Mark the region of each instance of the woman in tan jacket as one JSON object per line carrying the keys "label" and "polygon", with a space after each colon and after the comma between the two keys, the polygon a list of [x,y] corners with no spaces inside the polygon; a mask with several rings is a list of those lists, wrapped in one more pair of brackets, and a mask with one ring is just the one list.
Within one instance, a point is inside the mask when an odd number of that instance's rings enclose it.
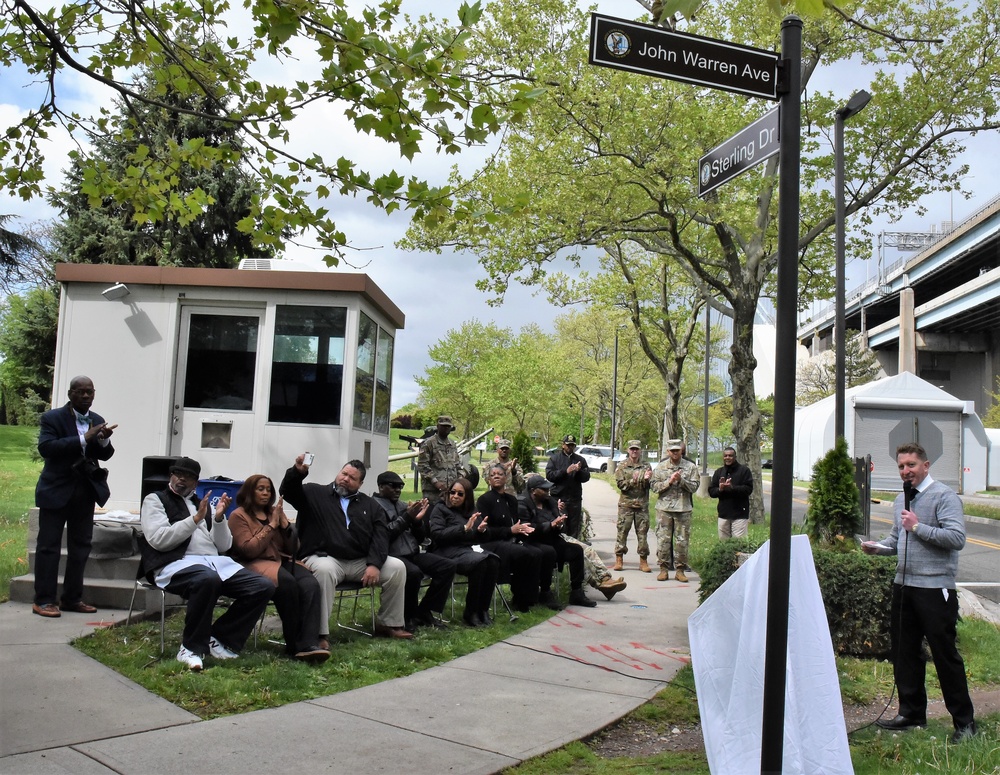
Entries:
{"label": "woman in tan jacket", "polygon": [[328,644],[321,644],[318,636],[321,613],[319,586],[310,569],[294,561],[296,539],[294,527],[285,516],[281,498],[275,503],[276,491],[269,477],[257,473],[246,479],[236,496],[237,507],[229,517],[229,525],[233,538],[231,556],[253,571],[271,580],[276,586],[273,601],[281,619],[287,654],[304,661],[319,663],[329,658]]}

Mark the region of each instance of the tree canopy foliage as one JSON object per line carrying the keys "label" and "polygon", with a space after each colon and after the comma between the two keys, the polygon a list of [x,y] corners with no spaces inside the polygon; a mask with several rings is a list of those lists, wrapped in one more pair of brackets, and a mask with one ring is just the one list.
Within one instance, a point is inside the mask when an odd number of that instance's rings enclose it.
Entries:
{"label": "tree canopy foliage", "polygon": [[[71,159],[63,187],[49,195],[49,201],[61,211],[62,219],[54,225],[60,259],[69,262],[233,268],[241,258],[271,256],[271,247],[256,247],[250,234],[239,230],[238,224],[251,216],[252,201],[259,192],[257,181],[247,173],[241,160],[232,165],[205,164],[202,156],[193,156],[175,165],[170,176],[159,182],[161,199],[144,212],[138,211],[132,200],[142,198],[139,190],[152,184],[132,165],[137,153],[156,158],[169,155],[174,148],[188,144],[212,148],[224,146],[240,149],[241,139],[233,124],[219,120],[220,104],[201,95],[180,94],[169,88],[160,94],[149,77],[136,87],[148,101],[115,100],[115,111],[108,116],[107,133],[93,137],[93,145],[85,158],[76,153]],[[113,196],[102,196],[93,176],[96,169],[102,177],[123,181],[122,187],[131,186],[133,196],[123,201]],[[197,207],[198,214],[177,215],[163,206],[172,201],[186,201]]]}
{"label": "tree canopy foliage", "polygon": [[[498,3],[474,44],[476,56],[487,62],[504,61],[547,91],[527,120],[509,132],[499,153],[484,168],[466,177],[456,172],[451,183],[466,193],[450,219],[435,225],[419,224],[410,231],[409,244],[426,248],[456,246],[477,253],[488,277],[482,284],[501,295],[511,280],[535,285],[557,260],[579,266],[581,248],[630,241],[647,252],[682,266],[699,292],[727,309],[734,319],[730,369],[734,400],[733,429],[741,458],[759,472],[761,419],[754,392],[753,324],[760,299],[772,294],[777,260],[777,166],[774,160],[723,185],[704,200],[696,196],[697,159],[760,115],[769,105],[730,94],[587,65],[588,27],[586,14],[567,0],[540,0],[533,4]],[[872,0],[852,6],[854,17],[834,9],[804,24],[803,85],[809,90],[802,131],[801,203],[799,217],[800,299],[832,290],[834,204],[831,184],[834,161],[830,138],[835,110],[847,96],[814,89],[809,81],[819,68],[851,68],[853,83],[875,95],[867,110],[852,119],[845,151],[848,180],[846,210],[860,230],[850,250],[863,250],[866,227],[876,215],[897,216],[934,190],[957,190],[965,169],[953,164],[964,136],[1000,126],[997,107],[1000,86],[993,63],[1000,52],[1000,2],[989,0],[961,8],[947,1]],[[779,21],[758,2],[738,0],[727,4],[704,4],[686,31],[771,50],[779,48]],[[762,514],[759,488],[755,488],[752,515]]]}
{"label": "tree canopy foliage", "polygon": [[[154,4],[117,0],[56,5],[25,0],[0,0],[0,65],[37,95],[36,103],[0,136],[0,186],[26,200],[44,194],[46,139],[63,132],[77,145],[71,155],[90,201],[128,204],[136,221],[182,221],[202,216],[210,194],[171,195],[172,182],[179,166],[234,168],[243,163],[260,182],[261,190],[252,195],[249,213],[237,225],[261,248],[281,249],[288,234],[309,229],[332,263],[348,241],[331,214],[330,199],[337,194],[363,197],[388,211],[405,206],[423,218],[450,204],[451,191],[394,171],[379,172],[339,151],[328,133],[303,138],[293,125],[305,115],[318,115],[336,126],[338,111],[347,130],[379,138],[406,160],[425,149],[452,155],[468,144],[481,143],[529,105],[536,93],[502,67],[486,66],[469,58],[468,39],[482,12],[479,3],[462,3],[453,24],[424,19],[405,25],[398,0],[387,0],[358,14],[347,0],[249,1],[234,7],[225,0],[170,0]],[[225,124],[239,141],[212,143],[190,136],[157,150],[133,137],[120,163],[124,176],[89,155],[89,144],[96,138],[108,138],[117,130],[109,104],[113,95],[135,116],[154,108]],[[82,110],[68,97],[81,83],[88,95],[98,95]]]}

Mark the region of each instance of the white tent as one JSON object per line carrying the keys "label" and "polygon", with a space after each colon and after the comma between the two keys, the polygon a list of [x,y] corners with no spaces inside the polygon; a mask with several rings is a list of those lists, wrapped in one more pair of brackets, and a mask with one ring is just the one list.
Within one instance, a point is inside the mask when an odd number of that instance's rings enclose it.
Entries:
{"label": "white tent", "polygon": [[[846,390],[845,435],[850,453],[853,457],[872,456],[872,488],[897,491],[901,486],[895,464],[894,450],[900,444],[915,440],[924,446],[932,462],[932,476],[962,493],[985,489],[988,440],[970,402],[963,401],[908,371]],[[796,411],[793,477],[802,480],[811,479],[813,465],[834,445],[835,395]]]}

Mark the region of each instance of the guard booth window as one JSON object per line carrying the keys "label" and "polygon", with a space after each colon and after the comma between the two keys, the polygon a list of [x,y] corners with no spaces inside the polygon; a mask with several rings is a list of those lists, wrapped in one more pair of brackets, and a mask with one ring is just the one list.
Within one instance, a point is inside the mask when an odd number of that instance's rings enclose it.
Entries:
{"label": "guard booth window", "polygon": [[393,348],[393,337],[365,314],[361,312],[358,338],[354,418],[354,427],[380,434],[388,434],[390,415],[390,394]]}
{"label": "guard booth window", "polygon": [[341,421],[342,387],[347,309],[342,307],[312,307],[280,305],[276,309],[276,317],[269,404],[269,421],[317,425],[339,425]]}
{"label": "guard booth window", "polygon": [[256,367],[259,317],[255,316],[204,314],[191,314],[184,391],[184,407],[225,410],[252,410]]}

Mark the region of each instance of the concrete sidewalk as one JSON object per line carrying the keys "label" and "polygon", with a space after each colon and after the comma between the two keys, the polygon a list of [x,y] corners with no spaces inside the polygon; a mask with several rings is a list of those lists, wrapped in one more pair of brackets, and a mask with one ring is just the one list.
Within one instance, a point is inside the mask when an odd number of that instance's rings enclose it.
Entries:
{"label": "concrete sidewalk", "polygon": [[[571,607],[520,635],[439,667],[353,691],[261,711],[204,721],[149,693],[76,651],[68,641],[126,615],[124,611],[102,611],[95,618],[69,613],[55,621],[32,616],[30,605],[10,603],[0,606],[0,773],[214,773],[244,773],[293,768],[297,771],[371,773],[396,770],[411,773],[492,773],[586,736],[610,724],[657,693],[689,659],[687,619],[697,605],[697,583],[655,582],[655,575],[638,573],[633,547],[624,575],[630,586],[609,602],[590,588],[588,595],[600,602],[593,610]],[[596,479],[585,486],[585,499],[597,536],[594,545],[606,561],[612,561],[618,495],[605,481]]]}

